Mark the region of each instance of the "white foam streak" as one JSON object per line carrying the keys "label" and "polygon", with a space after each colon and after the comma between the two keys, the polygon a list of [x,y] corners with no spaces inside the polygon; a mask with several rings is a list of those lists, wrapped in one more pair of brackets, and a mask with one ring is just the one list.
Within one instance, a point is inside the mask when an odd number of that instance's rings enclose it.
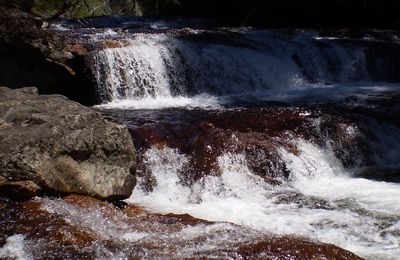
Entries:
{"label": "white foam streak", "polygon": [[136,242],[140,240],[149,236],[149,233],[143,232],[130,232],[122,235],[122,238],[128,241],[132,242]]}
{"label": "white foam streak", "polygon": [[[146,152],[145,159],[148,166],[151,171],[161,173],[154,176],[157,182],[157,186],[152,194],[155,195],[154,200],[160,204],[167,205],[178,202],[183,204],[187,203],[187,200],[190,195],[190,189],[187,187],[181,184],[178,175],[179,171],[188,163],[188,159],[183,155],[179,154],[175,149],[167,148],[163,149],[151,149]],[[148,198],[147,196],[143,196]]]}
{"label": "white foam streak", "polygon": [[122,213],[117,212],[112,216],[107,216],[99,206],[93,206],[90,210],[86,210],[72,204],[66,202],[60,199],[54,200],[45,198],[43,199],[37,199],[43,201],[42,209],[52,214],[56,215],[63,216],[66,222],[72,225],[78,226],[79,228],[95,234],[102,239],[126,239],[130,241],[135,237],[138,239],[138,237],[144,235],[141,233],[138,234],[136,230],[131,230],[126,223],[127,221],[127,216]]}
{"label": "white foam streak", "polygon": [[165,96],[149,97],[138,99],[128,99],[118,100],[96,106],[95,107],[107,109],[153,109],[172,108],[176,107],[195,108],[212,109],[216,109],[220,108],[224,101],[220,98],[205,94],[192,97],[176,96],[178,97],[169,96]]}
{"label": "white foam streak", "polygon": [[333,152],[329,149],[322,149],[303,140],[296,143],[301,152],[301,156],[297,156],[291,153],[285,151],[281,151],[282,156],[291,172],[295,173],[293,186],[306,195],[324,197],[331,201],[342,200],[351,198],[356,199],[359,204],[363,207],[370,210],[377,210],[387,213],[395,213],[400,214],[400,204],[395,202],[394,198],[400,196],[400,184],[395,184],[375,181],[359,178],[352,178],[350,173],[345,171],[340,161],[334,157]]}

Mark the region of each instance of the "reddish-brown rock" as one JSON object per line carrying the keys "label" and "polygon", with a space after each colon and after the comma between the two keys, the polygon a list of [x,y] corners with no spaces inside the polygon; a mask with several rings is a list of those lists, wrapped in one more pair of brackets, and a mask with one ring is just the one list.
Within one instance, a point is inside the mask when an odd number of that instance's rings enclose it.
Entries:
{"label": "reddish-brown rock", "polygon": [[17,234],[21,234],[25,237],[24,242],[25,250],[34,257],[49,258],[68,257],[72,258],[125,257],[129,258],[142,257],[150,258],[157,257],[180,258],[225,258],[230,257],[248,259],[282,258],[301,259],[360,259],[356,255],[332,245],[313,242],[301,238],[289,237],[277,237],[260,233],[230,224],[216,223],[196,219],[188,215],[163,215],[151,213],[139,207],[127,205],[121,209],[109,203],[90,198],[77,195],[71,195],[62,199],[48,198],[36,199],[23,202],[0,201],[0,246],[6,242],[7,237]]}

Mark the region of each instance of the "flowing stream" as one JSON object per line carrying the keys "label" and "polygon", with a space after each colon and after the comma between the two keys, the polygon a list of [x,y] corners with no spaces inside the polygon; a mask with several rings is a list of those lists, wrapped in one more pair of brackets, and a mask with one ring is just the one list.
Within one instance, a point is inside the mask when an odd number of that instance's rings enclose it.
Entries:
{"label": "flowing stream", "polygon": [[[386,41],[367,36],[358,39],[342,36],[328,37],[309,31],[272,31],[247,28],[218,28],[214,29],[190,28],[154,23],[145,28],[125,23],[125,27],[98,30],[81,28],[65,29],[65,33],[75,38],[77,34],[87,45],[96,46],[88,55],[87,59],[98,86],[98,92],[103,102],[97,108],[118,118],[128,125],[139,153],[138,183],[128,203],[142,206],[156,213],[189,214],[195,218],[239,225],[228,227],[240,233],[242,228],[265,234],[300,236],[342,247],[368,259],[396,259],[400,254],[400,99],[400,44],[394,40]],[[131,241],[138,241],[149,234],[132,234]],[[59,212],[57,204],[48,201],[47,209]],[[15,236],[9,242],[18,244],[22,237]]]}
{"label": "flowing stream", "polygon": [[[324,112],[306,119],[314,130],[313,138],[294,135],[273,137],[283,143],[288,142],[297,149],[295,153],[283,145],[277,144],[270,148],[277,153],[274,158],[266,157],[264,151],[257,150],[256,164],[278,159],[288,172],[281,185],[273,185],[265,181],[263,173],[256,174],[247,160],[248,149],[222,149],[215,153],[215,168],[193,175],[191,156],[202,156],[189,149],[183,150],[180,145],[169,145],[168,141],[159,145],[152,143],[141,149],[143,167],[147,173],[139,177],[139,183],[128,202],[144,206],[156,212],[169,213],[187,213],[198,218],[214,221],[225,221],[267,232],[302,236],[337,245],[370,259],[379,258],[393,259],[400,254],[400,203],[396,200],[400,195],[399,182],[382,181],[378,176],[355,176],[364,167],[374,168],[375,174],[392,169],[391,175],[399,175],[400,151],[400,130],[397,122],[374,122],[374,117],[362,122],[344,123],[345,132],[333,141],[319,131],[318,120],[333,120],[334,125],[336,118],[324,119]],[[177,130],[172,128],[187,124],[178,114],[190,113],[193,108],[201,115],[219,111],[220,120],[224,120],[224,110],[236,111],[236,123],[229,117],[226,127],[231,130],[240,125],[246,127],[246,118],[241,118],[240,109],[255,110],[254,117],[267,112],[259,109],[265,106],[282,106],[294,109],[316,103],[334,107],[341,103],[351,119],[358,116],[356,107],[373,110],[372,100],[382,98],[393,99],[400,86],[383,82],[393,77],[380,64],[388,58],[380,55],[378,42],[376,47],[369,43],[342,41],[338,39],[324,39],[307,32],[286,35],[280,32],[224,29],[216,32],[189,30],[180,35],[175,32],[154,34],[140,33],[130,36],[125,47],[100,50],[94,54],[96,76],[105,104],[99,107],[111,109],[115,115],[120,110],[126,110],[121,117],[134,131],[151,123],[170,119],[170,134],[182,135],[187,130],[183,126]],[[358,145],[359,138],[369,148],[357,147],[362,151],[349,156],[359,156],[360,162],[347,162],[346,168],[337,154]],[[166,110],[156,119],[147,118],[158,114],[154,109],[165,109],[177,106],[181,109]],[[238,138],[233,134],[214,138],[231,138],[240,144],[246,137]],[[350,142],[349,147],[332,147],[331,142]],[[268,168],[270,176],[279,175],[279,170]],[[150,176],[155,182],[150,190],[146,186]],[[260,132],[249,125],[246,133]],[[393,114],[399,111],[399,105],[390,107]],[[374,147],[381,147],[371,155],[367,155]],[[207,149],[215,149],[212,140]],[[188,142],[177,137],[176,142]],[[147,119],[145,123],[134,117]],[[314,107],[308,113],[315,114]],[[208,121],[207,117],[198,121]],[[351,97],[356,99],[352,104]],[[131,110],[147,110],[141,112]]]}

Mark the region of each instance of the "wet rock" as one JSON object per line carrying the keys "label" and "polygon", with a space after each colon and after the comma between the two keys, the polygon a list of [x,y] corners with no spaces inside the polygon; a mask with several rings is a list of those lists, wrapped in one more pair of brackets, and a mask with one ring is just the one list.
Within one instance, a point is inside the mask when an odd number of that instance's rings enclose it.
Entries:
{"label": "wet rock", "polygon": [[121,209],[109,203],[78,195],[72,195],[62,198],[43,198],[22,202],[0,200],[0,245],[4,244],[8,237],[18,234],[24,237],[23,241],[25,250],[34,257],[45,258],[158,258],[210,258],[271,259],[280,258],[307,259],[360,259],[355,255],[338,247],[291,236],[279,237],[264,234],[238,226],[226,223],[217,223],[200,220],[188,215],[163,214],[154,214],[134,205],[128,205]]}
{"label": "wet rock", "polygon": [[261,259],[266,256],[265,252],[267,252],[278,259],[338,259],[347,260],[363,259],[350,252],[331,245],[323,244],[300,239],[295,239],[291,237],[282,237],[273,239],[272,242],[266,241],[257,242],[239,247],[239,254],[245,259],[254,259],[254,255],[259,257],[255,257]]}
{"label": "wet rock", "polygon": [[119,199],[129,197],[135,184],[134,172],[136,163],[136,155],[132,140],[125,126],[105,118],[100,113],[68,100],[62,96],[37,96],[34,89],[12,90],[2,87],[0,91],[0,175],[3,179],[0,190],[12,190],[8,195],[14,197],[14,191],[31,191],[32,195],[42,190],[59,193],[79,193],[103,199]]}
{"label": "wet rock", "polygon": [[106,40],[103,42],[101,42],[101,44],[103,47],[104,48],[118,48],[125,47],[129,45],[129,42],[125,41]]}
{"label": "wet rock", "polygon": [[[378,100],[374,99],[370,100],[371,104],[362,103],[364,108],[358,105],[343,103],[324,105],[303,105],[288,107],[270,106],[266,108],[253,107],[247,108],[206,111],[197,110],[187,111],[180,109],[175,109],[148,113],[131,111],[125,112],[109,110],[105,111],[126,122],[135,141],[135,145],[139,149],[138,162],[138,174],[143,181],[143,189],[150,193],[157,183],[149,168],[145,157],[146,151],[153,148],[160,149],[167,147],[175,149],[190,161],[177,171],[182,184],[189,186],[208,175],[220,175],[218,157],[226,153],[245,155],[246,164],[253,173],[261,177],[268,183],[277,185],[290,180],[289,171],[280,153],[283,149],[297,156],[301,156],[301,152],[297,146],[296,140],[303,139],[321,147],[332,150],[334,154],[341,162],[345,168],[352,168],[362,166],[376,167],[381,162],[393,164],[397,157],[396,142],[391,142],[392,151],[386,156],[382,144],[391,139],[395,140],[397,131],[395,127],[398,123],[396,109],[398,97],[390,95],[390,97]],[[383,129],[374,121],[390,126],[389,130]],[[384,135],[387,140],[382,140]]]}
{"label": "wet rock", "polygon": [[37,257],[50,256],[57,258],[62,258],[74,256],[80,258],[86,258],[90,257],[90,253],[78,249],[84,248],[90,245],[95,241],[95,237],[65,220],[55,215],[50,214],[43,208],[40,201],[34,200],[23,202],[13,202],[4,200],[0,201],[1,208],[5,211],[0,212],[0,225],[2,231],[0,235],[0,244],[4,244],[9,236],[16,234],[23,234],[26,240],[34,240],[37,244],[28,246],[37,247],[46,251],[36,252],[33,255]]}
{"label": "wet rock", "polygon": [[38,185],[31,181],[18,181],[10,182],[6,179],[2,177],[0,177],[0,196],[4,196],[11,197],[14,199],[27,199],[34,196],[39,193],[41,192],[41,189]]}
{"label": "wet rock", "polygon": [[[252,172],[261,177],[267,182],[274,185],[279,185],[289,177],[285,164],[282,162],[279,150],[284,147],[296,154],[296,148],[290,141],[299,138],[310,138],[313,134],[311,125],[312,113],[306,109],[294,108],[283,108],[271,107],[263,108],[203,112],[199,111],[194,111],[180,114],[182,111],[176,111],[173,116],[169,115],[152,118],[135,123],[136,118],[130,118],[128,125],[132,134],[135,138],[136,144],[140,151],[138,159],[138,173],[145,181],[144,187],[147,191],[151,191],[153,186],[157,184],[148,169],[143,155],[148,148],[155,147],[159,149],[166,147],[178,149],[180,153],[187,154],[190,162],[184,166],[180,175],[181,181],[189,186],[200,179],[207,175],[219,175],[220,171],[217,158],[226,153],[245,155],[246,162]],[[122,115],[117,113],[113,114],[117,117]]]}
{"label": "wet rock", "polygon": [[5,85],[13,88],[17,88],[23,86],[38,86],[40,94],[61,94],[79,102],[90,105],[97,103],[97,96],[94,82],[87,71],[84,59],[86,52],[86,48],[80,44],[66,39],[62,34],[52,31],[46,29],[46,22],[30,14],[21,11],[17,9],[7,8],[0,4],[0,55],[2,58],[0,61],[0,85]]}

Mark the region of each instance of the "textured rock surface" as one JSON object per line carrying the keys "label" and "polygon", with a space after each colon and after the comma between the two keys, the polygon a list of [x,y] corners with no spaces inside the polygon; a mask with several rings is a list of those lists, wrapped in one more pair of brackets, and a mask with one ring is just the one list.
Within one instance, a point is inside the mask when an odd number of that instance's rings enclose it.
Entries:
{"label": "textured rock surface", "polygon": [[95,85],[86,71],[84,57],[86,49],[78,44],[69,42],[64,36],[54,31],[47,30],[48,23],[29,14],[16,9],[6,8],[0,5],[0,84],[13,88],[24,86],[38,86],[40,94],[61,94],[81,103],[91,105],[97,102],[96,98]]}
{"label": "textured rock surface", "polygon": [[[103,117],[100,113],[71,101],[62,96],[38,96],[35,88],[26,88],[18,90],[11,90],[0,86],[0,175],[4,181],[0,182],[0,187],[17,187],[23,190],[35,190],[32,186],[42,190],[63,193],[75,193],[84,194],[103,199],[116,199],[129,197],[135,184],[133,173],[136,165],[136,155],[132,140],[126,127],[109,119]],[[25,185],[29,189],[24,189]]]}
{"label": "textured rock surface", "polygon": [[[128,15],[141,16],[143,15],[142,4],[142,0],[96,0],[74,1],[59,1],[37,0],[34,1],[30,0],[0,0],[0,5],[2,5],[19,8],[36,16],[45,19],[57,18],[59,16],[66,18],[82,18],[90,16],[101,16],[112,15],[117,16]],[[148,2],[146,7],[150,7]]]}

